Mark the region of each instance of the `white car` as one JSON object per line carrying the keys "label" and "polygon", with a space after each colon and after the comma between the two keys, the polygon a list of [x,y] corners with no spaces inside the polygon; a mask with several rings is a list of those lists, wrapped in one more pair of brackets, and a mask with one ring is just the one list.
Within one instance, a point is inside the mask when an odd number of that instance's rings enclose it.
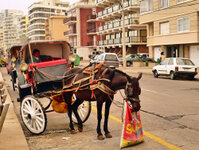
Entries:
{"label": "white car", "polygon": [[190,78],[190,79],[194,79],[195,75],[197,75],[197,68],[191,60],[187,58],[166,58],[160,63],[162,64],[153,67],[152,71],[154,75],[155,78],[162,75],[167,76],[171,76],[169,77],[173,80],[178,76],[186,76]]}

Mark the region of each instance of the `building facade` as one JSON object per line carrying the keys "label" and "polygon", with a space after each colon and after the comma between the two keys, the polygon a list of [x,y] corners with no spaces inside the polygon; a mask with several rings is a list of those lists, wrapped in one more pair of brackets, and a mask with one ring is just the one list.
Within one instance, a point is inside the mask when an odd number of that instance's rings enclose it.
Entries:
{"label": "building facade", "polygon": [[24,15],[23,11],[17,10],[2,10],[0,13],[1,22],[0,26],[1,40],[2,43],[1,44],[2,49],[7,50],[13,46],[14,45],[19,45],[21,44],[20,37],[20,18]]}
{"label": "building facade", "polygon": [[[101,50],[108,52],[114,52],[118,54],[118,55],[122,55],[122,30],[123,26],[122,21],[122,12],[124,11],[125,19],[124,28],[125,26],[125,38],[126,52],[127,54],[138,53],[148,53],[148,49],[146,46],[147,41],[146,40],[147,35],[146,27],[145,25],[141,25],[139,24],[140,8],[140,1],[138,0],[124,0],[124,4],[122,4],[122,1],[106,0],[96,0],[96,6],[102,8],[102,10],[96,11],[97,19],[98,21],[102,21],[104,22],[98,29],[98,34],[101,38],[98,42],[98,49]],[[122,6],[124,6],[124,9],[123,8]]]}
{"label": "building facade", "polygon": [[51,16],[50,18],[46,19],[45,24],[46,28],[45,26],[46,31],[45,32],[45,36],[46,40],[64,40],[68,41],[68,37],[64,36],[64,33],[67,29],[68,31],[68,26],[64,24],[64,19],[67,17],[63,16]]}
{"label": "building facade", "polygon": [[66,16],[69,4],[68,2],[62,2],[59,0],[43,0],[43,1],[36,3],[33,4],[28,8],[29,16],[28,34],[27,34],[29,38],[33,41],[45,40],[45,19],[46,19],[52,16]]}
{"label": "building facade", "polygon": [[100,40],[100,36],[96,34],[97,28],[100,24],[102,22],[96,21],[96,11],[101,8],[96,8],[95,6],[95,2],[89,0],[85,0],[85,1],[78,2],[70,6],[69,10],[68,11],[68,16],[64,21],[67,26],[68,24],[68,31],[65,32],[65,36],[68,37],[68,40],[71,45],[74,49],[74,52],[78,54],[79,56],[83,57],[84,60],[89,60],[88,56],[92,51],[97,49],[97,41]]}
{"label": "building facade", "polygon": [[141,8],[140,23],[147,25],[147,44],[149,48],[149,52],[150,56],[155,58],[156,61],[160,56],[160,52],[164,52],[167,57],[184,57],[189,58],[199,67],[199,8],[199,0],[142,0],[141,3]]}

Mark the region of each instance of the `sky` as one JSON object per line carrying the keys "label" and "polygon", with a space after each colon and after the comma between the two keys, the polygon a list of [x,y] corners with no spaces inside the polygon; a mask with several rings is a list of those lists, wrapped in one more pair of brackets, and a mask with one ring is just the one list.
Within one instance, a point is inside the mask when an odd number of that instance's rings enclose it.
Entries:
{"label": "sky", "polygon": [[[0,0],[0,10],[8,9],[12,9],[21,10],[23,11],[25,15],[28,14],[28,7],[32,4],[36,2],[42,1],[44,0]],[[80,0],[60,0],[64,2],[69,2],[70,4],[74,4],[72,3],[76,2]]]}

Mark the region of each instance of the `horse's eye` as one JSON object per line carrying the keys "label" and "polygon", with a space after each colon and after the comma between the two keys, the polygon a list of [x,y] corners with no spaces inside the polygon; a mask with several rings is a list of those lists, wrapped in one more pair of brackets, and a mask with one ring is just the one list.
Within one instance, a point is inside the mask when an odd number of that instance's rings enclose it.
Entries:
{"label": "horse's eye", "polygon": [[141,93],[141,89],[139,89],[139,96]]}

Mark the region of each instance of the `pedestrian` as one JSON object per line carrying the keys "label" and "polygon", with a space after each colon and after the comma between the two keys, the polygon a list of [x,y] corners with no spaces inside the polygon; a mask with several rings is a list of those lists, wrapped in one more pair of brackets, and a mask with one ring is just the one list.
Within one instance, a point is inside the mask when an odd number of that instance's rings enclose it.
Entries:
{"label": "pedestrian", "polygon": [[164,52],[161,52],[160,61],[161,63],[165,58]]}

